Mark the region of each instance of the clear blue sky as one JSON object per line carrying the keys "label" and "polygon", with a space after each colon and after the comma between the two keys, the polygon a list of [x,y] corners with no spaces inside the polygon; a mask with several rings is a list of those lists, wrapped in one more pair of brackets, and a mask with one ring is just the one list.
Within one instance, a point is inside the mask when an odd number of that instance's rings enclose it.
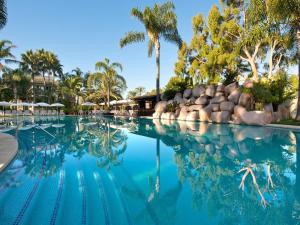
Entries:
{"label": "clear blue sky", "polygon": [[[155,57],[147,58],[147,44],[136,44],[120,49],[119,45],[119,41],[125,32],[132,30],[143,30],[142,25],[129,14],[132,7],[138,7],[142,9],[147,5],[152,5],[156,2],[163,2],[165,1],[142,0],[30,0],[8,0],[8,22],[5,28],[0,31],[1,39],[9,39],[18,47],[14,50],[14,54],[19,58],[20,54],[30,49],[44,48],[56,53],[64,66],[64,72],[67,72],[78,66],[85,72],[90,71],[94,71],[94,66],[96,61],[102,60],[107,57],[114,61],[121,62],[124,68],[122,75],[127,79],[128,90],[135,88],[137,86],[144,86],[148,89],[153,89],[155,86]],[[207,14],[212,5],[218,3],[218,0],[205,1],[193,0],[175,0],[174,2],[178,19],[178,28],[181,35],[184,40],[189,42],[192,35],[191,21],[193,16],[199,13]],[[161,86],[165,85],[168,80],[173,74],[173,70],[177,55],[177,48],[171,44],[163,42],[161,52]]]}

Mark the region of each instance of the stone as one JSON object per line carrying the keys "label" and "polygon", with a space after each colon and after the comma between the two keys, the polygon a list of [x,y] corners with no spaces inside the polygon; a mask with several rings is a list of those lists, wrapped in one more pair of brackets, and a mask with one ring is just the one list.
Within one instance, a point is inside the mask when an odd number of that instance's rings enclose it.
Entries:
{"label": "stone", "polygon": [[219,123],[228,123],[228,122],[230,119],[230,115],[231,115],[229,111],[223,111],[219,112],[212,112],[211,114],[211,118],[212,122]]}
{"label": "stone", "polygon": [[179,98],[183,98],[183,97],[182,93],[179,92],[175,94],[174,99]]}
{"label": "stone", "polygon": [[213,98],[210,100],[211,105],[212,104],[218,103],[218,104],[227,100],[226,99],[224,96],[218,96]]}
{"label": "stone", "polygon": [[179,108],[178,107],[175,111],[175,118],[177,118],[179,116],[181,109]]}
{"label": "stone", "polygon": [[264,110],[265,112],[269,112],[273,113],[273,104],[271,103],[267,104],[264,105]]}
{"label": "stone", "polygon": [[225,88],[225,93],[230,94],[234,91],[238,89],[238,87],[239,87],[237,82],[232,82],[234,83],[228,84]]}
{"label": "stone", "polygon": [[238,105],[245,107],[248,109],[250,108],[251,102],[251,94],[247,93],[242,93],[240,96],[238,103]]}
{"label": "stone", "polygon": [[177,118],[179,120],[186,120],[187,114],[188,116],[188,112],[187,108],[183,107],[184,108],[181,108],[179,115]]}
{"label": "stone", "polygon": [[188,107],[188,111],[191,111],[189,112],[194,111],[198,111],[203,108],[203,105],[191,105]]}
{"label": "stone", "polygon": [[215,96],[217,97],[218,96],[224,96],[224,92],[216,92]]}
{"label": "stone", "polygon": [[189,98],[191,96],[192,92],[192,90],[190,89],[186,89],[184,92],[183,97],[185,98]]}
{"label": "stone", "polygon": [[173,104],[174,102],[174,100],[170,100],[167,102],[168,106],[169,104]]}
{"label": "stone", "polygon": [[195,104],[196,99],[193,97],[191,97],[188,102],[188,103],[193,104]]}
{"label": "stone", "polygon": [[174,102],[176,102],[178,104],[184,103],[182,96],[182,94],[181,93],[177,93],[174,98]]}
{"label": "stone", "polygon": [[208,106],[204,108],[199,111],[199,120],[205,122],[210,121],[211,112],[212,110],[210,106]]}
{"label": "stone", "polygon": [[245,82],[243,83],[243,87],[248,88],[253,88],[253,81],[249,79],[245,80]]}
{"label": "stone", "polygon": [[225,90],[225,85],[221,84],[219,86],[218,84],[216,91],[219,92],[224,92]]}
{"label": "stone", "polygon": [[198,98],[197,98],[195,102],[195,104],[199,105],[203,105],[207,104],[208,100],[207,97],[203,96]]}
{"label": "stone", "polygon": [[220,110],[220,104],[210,104],[211,108],[212,111],[215,112]]}
{"label": "stone", "polygon": [[246,124],[249,125],[265,125],[271,123],[273,118],[272,117],[272,113],[270,113],[262,111],[249,111],[248,113],[244,107],[240,106],[236,106],[234,109],[234,113],[237,118],[241,120],[241,122]]}
{"label": "stone", "polygon": [[234,108],[234,106],[235,106],[233,102],[227,101],[223,102],[221,102],[220,105],[220,110],[222,111],[226,111],[233,112]]}
{"label": "stone", "polygon": [[278,106],[278,112],[281,118],[280,117],[281,121],[283,119],[289,119],[290,117],[290,112],[289,105],[288,105],[284,103],[283,103],[279,105]]}
{"label": "stone", "polygon": [[241,94],[239,90],[238,92],[237,88],[236,90],[232,91],[230,95],[228,96],[228,100],[234,103],[234,104],[238,104],[239,100]]}
{"label": "stone", "polygon": [[164,113],[160,111],[158,112],[156,112],[151,116],[155,119],[160,119],[162,114]]}
{"label": "stone", "polygon": [[198,111],[191,111],[193,112],[189,112],[186,118],[186,121],[197,121],[199,119],[199,115]]}
{"label": "stone", "polygon": [[167,101],[161,101],[157,103],[155,107],[155,112],[165,112],[167,108]]}
{"label": "stone", "polygon": [[195,86],[192,90],[192,96],[196,98],[200,97],[201,94],[205,93],[205,89],[202,85],[199,85]]}
{"label": "stone", "polygon": [[209,85],[206,89],[206,90],[205,94],[210,97],[214,97],[215,93],[215,86],[213,85]]}

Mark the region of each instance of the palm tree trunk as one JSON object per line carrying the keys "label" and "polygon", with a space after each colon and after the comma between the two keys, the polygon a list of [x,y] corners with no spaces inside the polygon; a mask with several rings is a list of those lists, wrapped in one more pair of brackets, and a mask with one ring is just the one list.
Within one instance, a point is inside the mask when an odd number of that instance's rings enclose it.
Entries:
{"label": "palm tree trunk", "polygon": [[297,109],[296,120],[300,120],[300,27],[298,27],[296,35],[298,47],[298,81],[299,79],[298,86],[298,92]]}
{"label": "palm tree trunk", "polygon": [[108,88],[107,98],[108,104],[108,109],[110,109],[110,85],[109,83]]}
{"label": "palm tree trunk", "polygon": [[158,196],[160,189],[160,140],[158,137],[156,140],[156,182],[155,189]]}
{"label": "palm tree trunk", "polygon": [[34,82],[34,75],[31,76],[32,88],[32,92],[33,102],[35,103],[36,100],[35,97]]}
{"label": "palm tree trunk", "polygon": [[159,102],[160,100],[160,43],[158,39],[155,43],[156,55],[156,65],[157,69],[156,80],[156,101]]}

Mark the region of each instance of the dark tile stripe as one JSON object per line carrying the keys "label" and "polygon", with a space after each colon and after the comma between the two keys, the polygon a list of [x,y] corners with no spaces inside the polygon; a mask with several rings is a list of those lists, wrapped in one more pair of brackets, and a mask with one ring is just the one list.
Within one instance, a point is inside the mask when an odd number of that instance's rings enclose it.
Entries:
{"label": "dark tile stripe", "polygon": [[62,192],[63,194],[64,180],[65,174],[63,170],[62,171],[61,175],[60,177],[58,193],[56,199],[54,208],[52,214],[50,222],[50,225],[54,225],[55,224],[58,212],[61,202]]}
{"label": "dark tile stripe", "polygon": [[109,225],[111,224],[109,216],[108,203],[107,198],[105,194],[104,185],[101,177],[98,173],[94,173],[94,176],[98,185],[103,209],[105,218],[105,225]]}
{"label": "dark tile stripe", "polygon": [[19,212],[17,216],[14,221],[13,225],[19,225],[22,219],[30,204],[38,188],[42,177],[46,162],[45,156],[44,155],[42,167],[40,171],[40,173],[38,179],[34,185],[27,198],[23,206]]}

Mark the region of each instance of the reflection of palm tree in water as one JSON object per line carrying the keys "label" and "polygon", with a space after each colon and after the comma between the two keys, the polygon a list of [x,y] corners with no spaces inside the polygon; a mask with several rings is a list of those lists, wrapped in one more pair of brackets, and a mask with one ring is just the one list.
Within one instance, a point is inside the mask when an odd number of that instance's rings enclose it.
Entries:
{"label": "reflection of palm tree in water", "polygon": [[156,140],[156,173],[155,184],[151,176],[149,176],[149,180],[148,184],[149,184],[150,193],[147,195],[138,190],[133,190],[125,186],[122,187],[122,191],[128,196],[145,202],[145,207],[137,214],[136,219],[138,221],[142,220],[146,220],[150,225],[152,221],[156,224],[174,224],[176,216],[176,205],[180,192],[181,194],[182,186],[181,182],[179,182],[172,188],[162,194],[160,190],[160,140],[158,137]]}
{"label": "reflection of palm tree in water", "polygon": [[296,176],[296,180],[295,184],[294,189],[295,198],[293,206],[293,218],[297,220],[298,221],[300,221],[300,133],[296,132],[294,132],[296,139],[296,173],[295,171]]}
{"label": "reflection of palm tree in water", "polygon": [[98,158],[97,165],[100,167],[108,167],[120,164],[123,160],[118,158],[126,151],[127,145],[127,137],[124,132],[118,129],[112,129],[111,126],[110,121],[105,122],[105,126],[100,129],[93,129],[91,128],[87,129],[87,132],[98,139],[96,143],[89,145],[89,152]]}

